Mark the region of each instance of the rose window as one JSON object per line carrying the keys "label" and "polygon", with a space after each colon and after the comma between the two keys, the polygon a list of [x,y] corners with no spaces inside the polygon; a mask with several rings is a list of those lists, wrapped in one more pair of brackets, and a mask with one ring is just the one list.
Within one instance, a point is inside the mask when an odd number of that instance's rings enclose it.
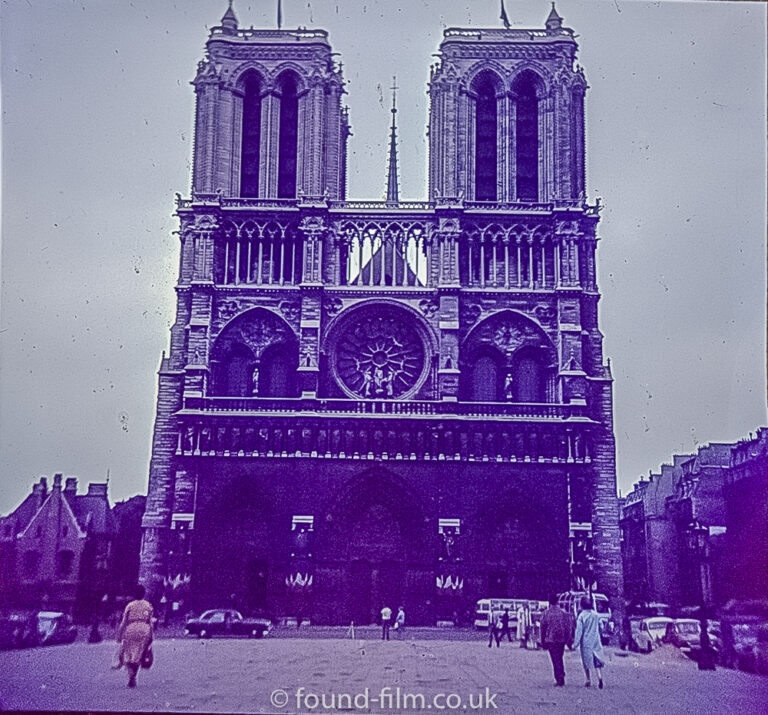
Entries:
{"label": "rose window", "polygon": [[367,398],[397,398],[414,389],[422,378],[425,366],[425,351],[423,342],[409,317],[396,314],[379,314],[357,318],[345,326],[336,344],[335,365],[338,378],[345,391],[356,397]]}

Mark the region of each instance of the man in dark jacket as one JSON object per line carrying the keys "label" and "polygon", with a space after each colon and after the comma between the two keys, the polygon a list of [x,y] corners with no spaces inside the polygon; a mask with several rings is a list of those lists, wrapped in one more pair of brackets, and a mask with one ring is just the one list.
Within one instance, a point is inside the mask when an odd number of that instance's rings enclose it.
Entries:
{"label": "man in dark jacket", "polygon": [[565,645],[570,640],[571,634],[570,618],[566,612],[558,606],[557,596],[552,596],[549,600],[550,606],[544,613],[541,620],[541,640],[543,647],[549,651],[552,663],[557,687],[565,685],[565,673],[563,659]]}

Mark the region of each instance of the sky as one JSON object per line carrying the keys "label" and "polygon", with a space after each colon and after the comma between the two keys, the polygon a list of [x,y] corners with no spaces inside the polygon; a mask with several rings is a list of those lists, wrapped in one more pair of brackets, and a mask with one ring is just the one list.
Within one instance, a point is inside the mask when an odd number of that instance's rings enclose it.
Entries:
{"label": "sky", "polygon": [[[190,85],[208,33],[226,10],[225,0],[3,0],[1,5],[2,245],[0,262],[0,515],[14,509],[38,477],[58,472],[79,477],[81,485],[110,476],[110,496],[117,501],[146,490],[160,355],[168,349],[179,257],[173,194],[189,192],[194,93]],[[689,453],[703,443],[739,440],[766,422],[766,5],[757,2],[561,1],[557,10],[577,33],[587,80],[587,166],[589,199],[604,201],[598,251],[601,324],[613,368],[618,481],[621,492],[676,453]],[[351,122],[348,197],[382,199],[385,191],[391,77],[397,74],[401,199],[426,199],[427,76],[444,27],[500,27],[497,0],[283,0],[284,27],[324,27],[344,63]],[[275,27],[276,1],[234,0],[240,26]],[[550,7],[545,1],[506,0],[512,26],[542,28]]]}

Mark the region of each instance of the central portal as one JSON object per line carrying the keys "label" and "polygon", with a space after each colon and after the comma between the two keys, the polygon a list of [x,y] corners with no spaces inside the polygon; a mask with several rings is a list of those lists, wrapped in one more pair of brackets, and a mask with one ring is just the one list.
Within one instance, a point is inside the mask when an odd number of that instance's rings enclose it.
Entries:
{"label": "central portal", "polygon": [[349,610],[355,625],[365,625],[378,622],[381,609],[386,605],[395,612],[402,603],[405,581],[405,556],[399,524],[386,505],[377,504],[371,506],[362,514],[353,527],[349,545],[350,564],[349,569]]}

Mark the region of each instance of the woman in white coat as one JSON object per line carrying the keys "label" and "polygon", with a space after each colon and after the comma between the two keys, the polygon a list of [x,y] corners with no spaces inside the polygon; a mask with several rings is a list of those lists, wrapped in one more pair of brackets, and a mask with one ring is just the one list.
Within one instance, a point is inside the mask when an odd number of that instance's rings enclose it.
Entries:
{"label": "woman in white coat", "polygon": [[585,687],[591,687],[590,670],[594,668],[598,681],[598,687],[602,690],[604,686],[602,674],[602,669],[605,664],[605,658],[600,637],[599,618],[594,609],[590,596],[584,596],[581,600],[581,610],[577,618],[573,649],[579,649],[586,677]]}

